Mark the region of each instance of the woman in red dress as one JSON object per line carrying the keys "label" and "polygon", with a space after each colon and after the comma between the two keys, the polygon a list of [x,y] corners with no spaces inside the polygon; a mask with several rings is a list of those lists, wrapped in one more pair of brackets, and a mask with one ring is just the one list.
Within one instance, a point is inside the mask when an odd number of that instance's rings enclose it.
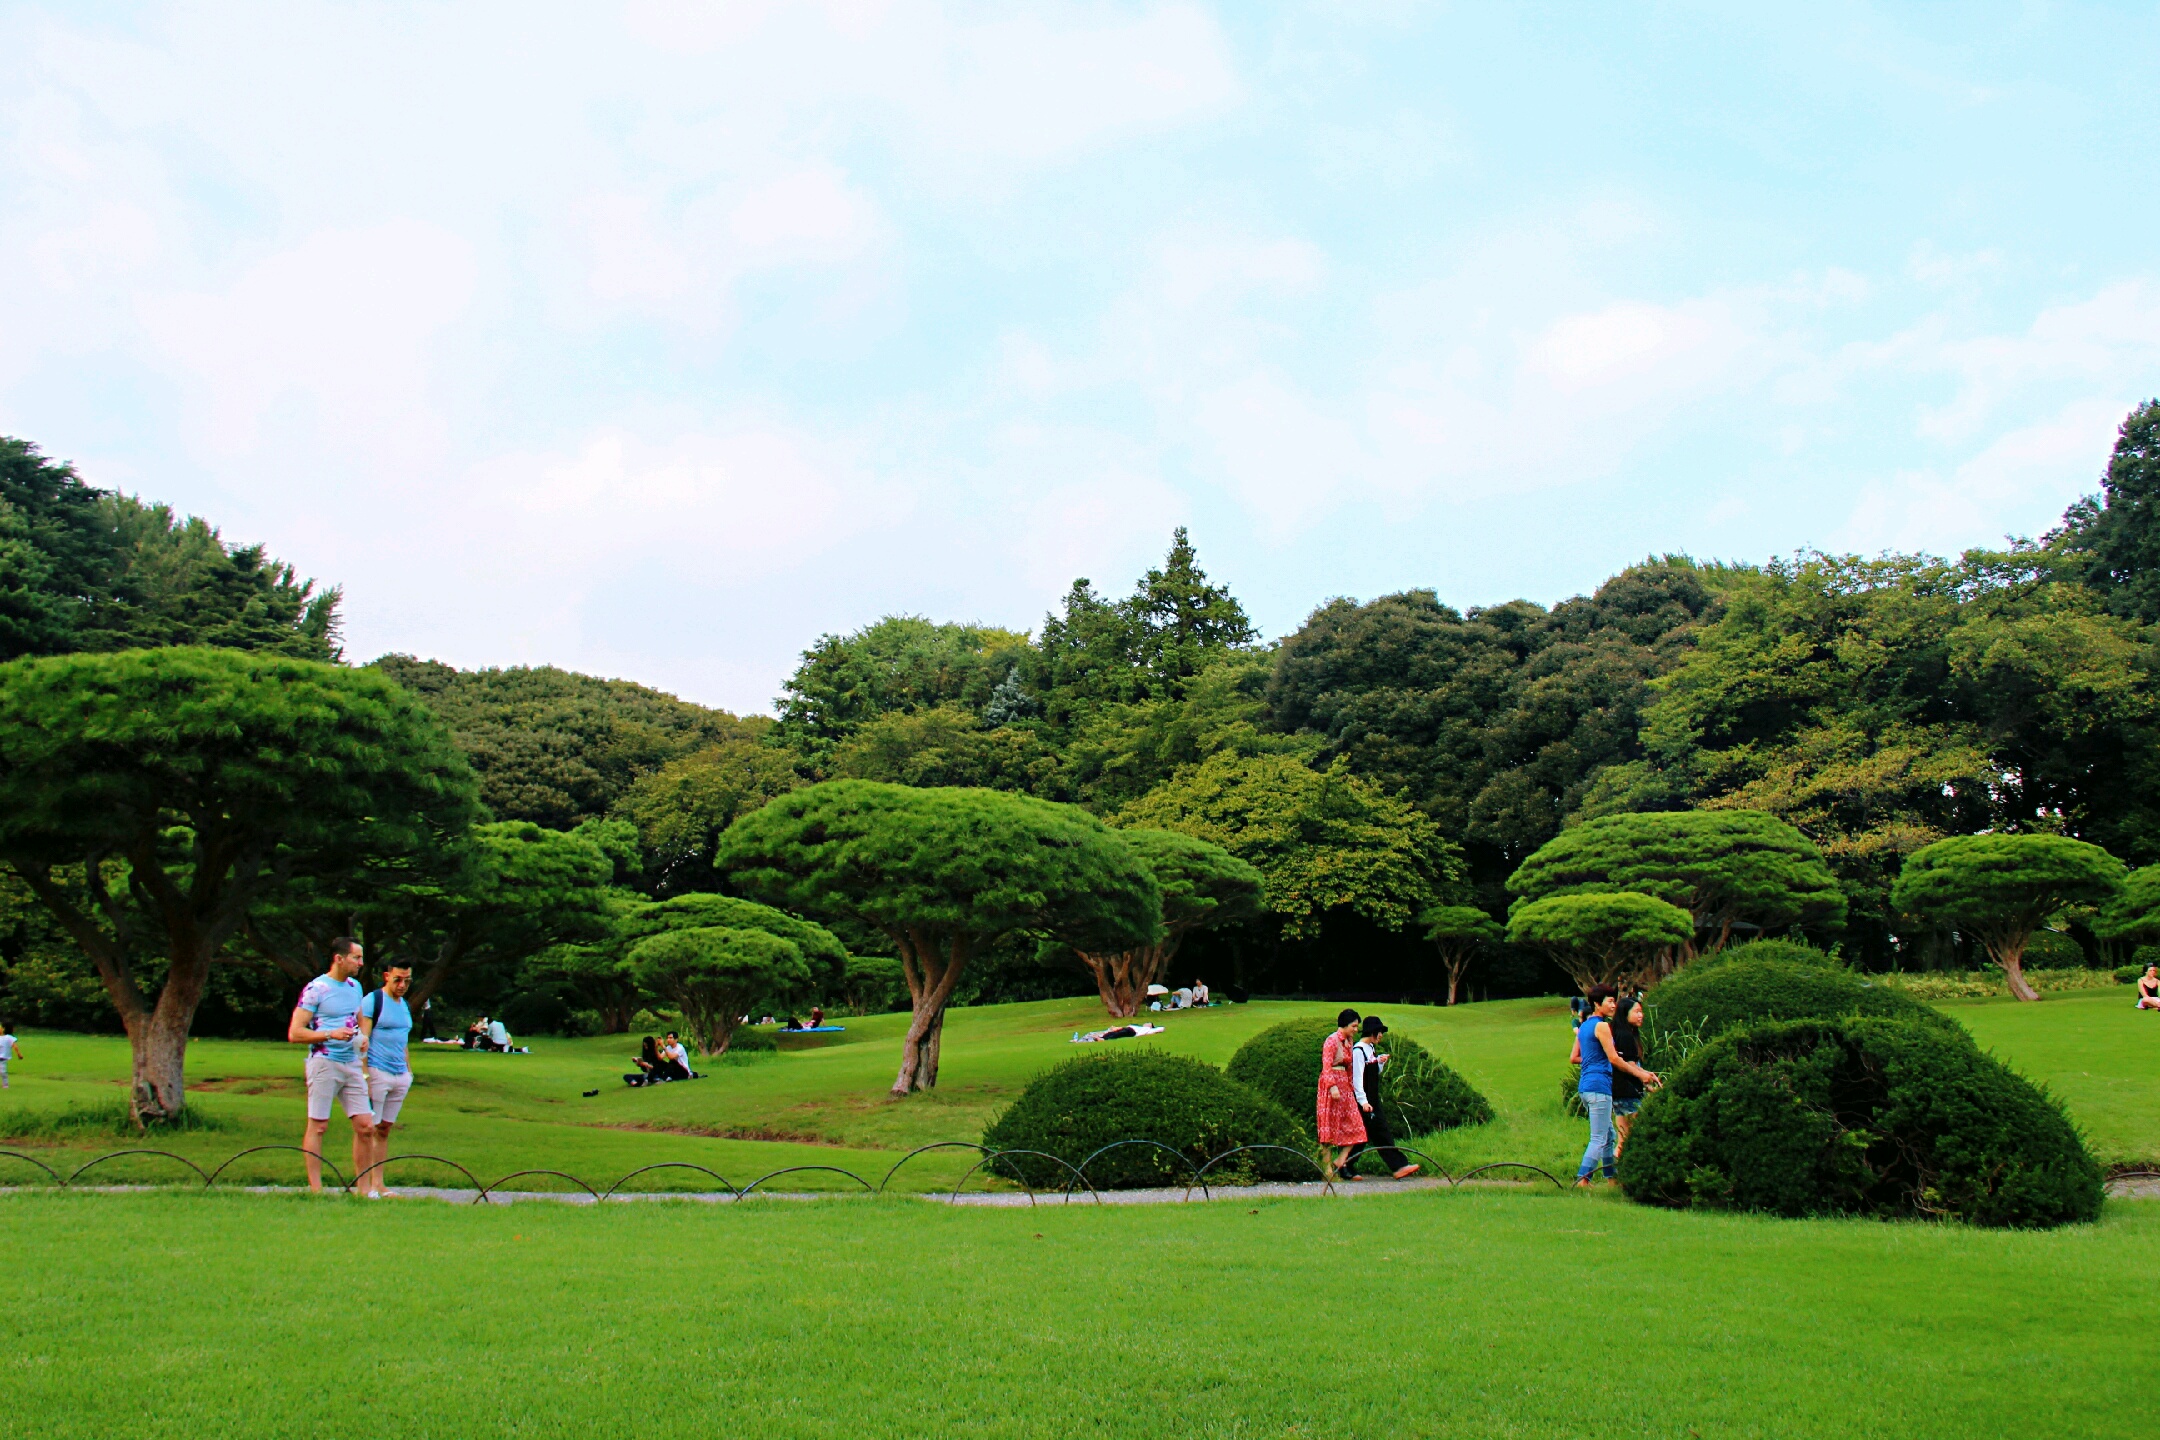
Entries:
{"label": "woman in red dress", "polygon": [[[1328,1179],[1334,1179],[1346,1151],[1367,1138],[1354,1093],[1350,1068],[1351,1051],[1361,1016],[1355,1010],[1345,1009],[1338,1015],[1338,1028],[1325,1039],[1317,1093],[1317,1127]],[[1333,1155],[1327,1153],[1328,1146],[1338,1147]]]}

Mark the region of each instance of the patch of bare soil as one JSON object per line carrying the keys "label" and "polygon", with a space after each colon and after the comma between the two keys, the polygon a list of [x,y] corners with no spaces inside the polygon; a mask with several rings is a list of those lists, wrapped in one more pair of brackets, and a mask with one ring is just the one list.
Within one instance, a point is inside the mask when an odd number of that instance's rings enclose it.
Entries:
{"label": "patch of bare soil", "polygon": [[191,1078],[186,1082],[187,1090],[229,1093],[247,1095],[295,1095],[304,1093],[304,1081],[296,1077],[268,1076],[246,1076],[242,1077],[213,1077]]}

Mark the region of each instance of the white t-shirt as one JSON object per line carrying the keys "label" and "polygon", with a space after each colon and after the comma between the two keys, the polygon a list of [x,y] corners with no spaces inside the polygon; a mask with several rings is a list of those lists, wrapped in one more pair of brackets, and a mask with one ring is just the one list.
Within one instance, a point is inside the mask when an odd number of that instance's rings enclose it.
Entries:
{"label": "white t-shirt", "polygon": [[504,1023],[498,1020],[491,1022],[488,1028],[489,1040],[499,1046],[508,1047],[510,1036]]}
{"label": "white t-shirt", "polygon": [[689,1069],[687,1050],[678,1040],[674,1044],[664,1045],[661,1050],[661,1058],[665,1061],[682,1064],[685,1069]]}
{"label": "white t-shirt", "polygon": [[0,1035],[0,1063],[12,1059],[17,1043],[16,1038],[11,1035]]}

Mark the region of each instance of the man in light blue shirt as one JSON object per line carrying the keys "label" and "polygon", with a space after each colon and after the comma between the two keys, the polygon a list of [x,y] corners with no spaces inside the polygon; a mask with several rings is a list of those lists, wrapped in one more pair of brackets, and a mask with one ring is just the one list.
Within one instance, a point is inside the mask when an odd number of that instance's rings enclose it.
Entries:
{"label": "man in light blue shirt", "polygon": [[356,1020],[363,992],[356,978],[364,963],[362,946],[347,936],[332,941],[329,972],[307,983],[288,1024],[288,1041],[310,1046],[306,1064],[307,1118],[303,1147],[310,1190],[321,1193],[321,1153],[333,1102],[341,1104],[354,1129],[353,1162],[356,1176],[369,1162],[375,1121],[360,1060],[360,1028]]}
{"label": "man in light blue shirt", "polygon": [[375,1116],[370,1155],[360,1183],[361,1194],[376,1199],[390,1193],[384,1189],[382,1171],[387,1158],[388,1138],[413,1080],[406,1052],[413,1020],[405,997],[411,982],[411,967],[393,964],[384,969],[382,987],[363,998],[358,1016],[364,1043],[363,1058],[371,1107]]}

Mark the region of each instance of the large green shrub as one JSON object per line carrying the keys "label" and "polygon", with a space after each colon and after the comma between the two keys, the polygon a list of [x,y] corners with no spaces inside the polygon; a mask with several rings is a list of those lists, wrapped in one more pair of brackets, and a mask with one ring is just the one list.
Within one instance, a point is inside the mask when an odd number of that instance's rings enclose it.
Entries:
{"label": "large green shrub", "polygon": [[[1071,1059],[1033,1079],[1018,1099],[985,1130],[982,1143],[993,1150],[1039,1150],[1077,1167],[1103,1147],[1125,1139],[1153,1140],[1190,1159],[1191,1167],[1150,1146],[1127,1146],[1104,1155],[1087,1168],[1086,1179],[1097,1189],[1181,1185],[1190,1180],[1196,1167],[1243,1145],[1278,1145],[1298,1153],[1262,1151],[1232,1160],[1208,1173],[1209,1183],[1257,1179],[1311,1180],[1318,1176],[1308,1140],[1278,1106],[1204,1062],[1145,1048],[1089,1054]],[[1036,1157],[1014,1155],[994,1159],[989,1167],[996,1173],[1040,1187],[1069,1184],[1071,1173]]]}
{"label": "large green shrub", "polygon": [[1947,1016],[1889,986],[1877,984],[1854,972],[1804,959],[1738,959],[1707,967],[1690,966],[1656,986],[1647,1000],[1645,1049],[1671,1064],[1696,1042],[1707,1041],[1732,1028],[1764,1020],[1792,1020],[1856,1015],[1908,1019],[1963,1039],[1966,1032]]}
{"label": "large green shrub", "polygon": [[[1383,1112],[1395,1136],[1401,1139],[1489,1121],[1494,1113],[1488,1101],[1456,1072],[1412,1039],[1390,1034],[1382,1048],[1392,1055],[1381,1087]],[[1317,1134],[1316,1099],[1323,1043],[1335,1026],[1324,1016],[1282,1022],[1254,1035],[1235,1054],[1224,1073],[1269,1098],[1290,1114],[1308,1138]]]}
{"label": "large green shrub", "polygon": [[1913,1020],[1846,1018],[1766,1022],[1733,1030],[1701,1048],[1642,1108],[1620,1162],[1620,1181],[1631,1197],[1656,1204],[1764,1211],[1783,1215],[1852,1214],[1891,1218],[1950,1218],[1991,1226],[2047,1226],[2094,1219],[2100,1208],[2103,1174],[2057,1101],[1975,1046]]}

